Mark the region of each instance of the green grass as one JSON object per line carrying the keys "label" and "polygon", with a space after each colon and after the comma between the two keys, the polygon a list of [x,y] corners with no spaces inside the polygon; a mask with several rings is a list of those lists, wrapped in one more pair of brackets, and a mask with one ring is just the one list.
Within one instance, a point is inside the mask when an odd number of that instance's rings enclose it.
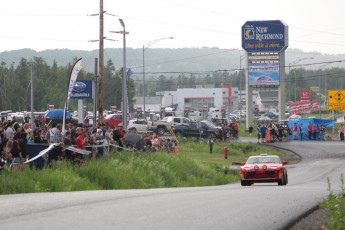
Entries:
{"label": "green grass", "polygon": [[[201,142],[191,139],[184,139],[179,142],[180,154],[161,152],[117,152],[97,160],[89,160],[84,164],[80,166],[76,166],[64,161],[56,168],[46,168],[42,170],[30,170],[27,166],[23,172],[11,171],[3,171],[0,177],[0,194],[28,193],[37,192],[51,192],[93,190],[122,189],[138,189],[172,187],[202,186],[219,185],[233,182],[239,179],[238,173],[236,170],[229,173],[229,166],[234,162],[238,162],[245,161],[248,156],[261,153],[278,154],[283,154],[265,146],[248,143],[236,142],[227,143],[221,142],[215,142],[214,147],[213,154],[209,154],[209,147],[206,141]],[[224,148],[226,145],[229,149],[229,154],[228,159],[224,159]]]}
{"label": "green grass", "polygon": [[345,223],[345,196],[344,198],[345,192],[344,181],[343,174],[341,174],[341,194],[339,195],[334,195],[330,184],[329,177],[328,179],[329,195],[327,199],[320,205],[320,207],[326,210],[328,216],[327,229],[331,230],[344,229]]}

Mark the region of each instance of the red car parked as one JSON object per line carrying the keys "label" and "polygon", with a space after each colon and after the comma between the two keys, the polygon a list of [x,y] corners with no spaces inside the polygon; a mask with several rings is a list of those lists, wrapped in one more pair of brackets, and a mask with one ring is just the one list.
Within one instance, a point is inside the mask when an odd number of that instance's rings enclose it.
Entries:
{"label": "red car parked", "polygon": [[262,154],[258,156],[253,156],[249,157],[246,163],[241,163],[240,171],[241,183],[242,186],[249,186],[255,183],[277,182],[279,186],[280,185],[286,185],[288,182],[288,178],[287,169],[283,166],[288,163],[285,161],[281,161],[279,156],[273,155]]}
{"label": "red car parked", "polygon": [[104,119],[106,124],[110,126],[112,128],[116,127],[117,125],[118,127],[118,124],[122,123],[122,113],[113,113],[115,114],[111,114],[105,117],[105,119]]}

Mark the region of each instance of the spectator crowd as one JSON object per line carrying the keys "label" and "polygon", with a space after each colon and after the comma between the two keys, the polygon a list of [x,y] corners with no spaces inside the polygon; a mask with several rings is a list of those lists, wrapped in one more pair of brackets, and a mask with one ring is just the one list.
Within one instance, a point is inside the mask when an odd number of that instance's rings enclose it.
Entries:
{"label": "spectator crowd", "polygon": [[[47,125],[38,123],[31,129],[28,119],[21,125],[16,122],[16,117],[13,117],[11,121],[0,122],[0,169],[9,168],[21,171],[24,167],[25,163],[30,157],[29,149],[27,145],[38,144],[45,144],[49,145],[54,144],[47,154],[45,166],[55,167],[61,160],[68,160],[75,164],[80,164],[84,162],[88,159],[95,159],[124,149],[129,150],[137,149],[137,150],[154,152],[155,151],[175,152],[176,142],[169,138],[161,137],[153,133],[134,134],[140,136],[140,146],[125,142],[125,134],[135,133],[135,130],[130,129],[127,133],[123,128],[122,124],[112,128],[104,124],[100,124],[95,128],[83,123],[66,124],[64,133],[62,133],[62,124],[52,122]],[[74,147],[81,150],[86,150],[92,152],[89,154],[82,153],[73,150],[70,146]]]}

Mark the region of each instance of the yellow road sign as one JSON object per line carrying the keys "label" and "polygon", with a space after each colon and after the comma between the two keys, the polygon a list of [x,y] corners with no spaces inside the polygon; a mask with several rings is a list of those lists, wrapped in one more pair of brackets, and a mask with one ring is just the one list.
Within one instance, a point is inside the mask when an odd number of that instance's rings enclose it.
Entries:
{"label": "yellow road sign", "polygon": [[345,90],[328,90],[328,110],[345,110]]}

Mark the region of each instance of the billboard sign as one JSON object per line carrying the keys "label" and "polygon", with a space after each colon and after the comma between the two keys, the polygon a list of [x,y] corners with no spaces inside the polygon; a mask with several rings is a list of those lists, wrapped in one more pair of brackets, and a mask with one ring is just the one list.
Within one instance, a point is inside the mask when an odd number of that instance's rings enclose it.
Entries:
{"label": "billboard sign", "polygon": [[310,91],[308,90],[300,90],[300,100],[303,100],[301,101],[305,100],[310,101]]}
{"label": "billboard sign", "polygon": [[92,80],[79,80],[75,82],[73,88],[71,95],[71,99],[91,99],[93,98],[92,91]]}
{"label": "billboard sign", "polygon": [[242,48],[249,53],[254,52],[280,52],[285,50],[288,46],[288,27],[283,21],[277,20],[270,21],[247,21],[242,27]]}
{"label": "billboard sign", "polygon": [[290,115],[305,113],[310,113],[311,106],[311,102],[309,101],[299,101],[295,102],[290,102]]}
{"label": "billboard sign", "polygon": [[248,84],[251,86],[276,86],[280,84],[279,61],[279,55],[276,53],[253,53],[249,54],[248,71],[249,80]]}

